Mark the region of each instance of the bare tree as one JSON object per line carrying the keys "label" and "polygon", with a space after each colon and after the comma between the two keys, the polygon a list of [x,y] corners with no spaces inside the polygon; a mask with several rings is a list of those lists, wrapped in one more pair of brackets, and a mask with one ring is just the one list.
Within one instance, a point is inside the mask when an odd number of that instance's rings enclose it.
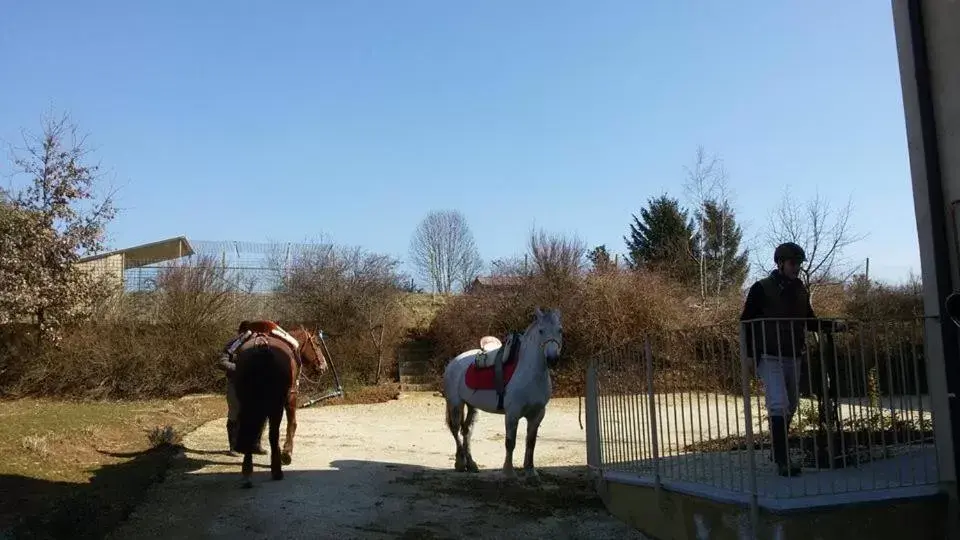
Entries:
{"label": "bare tree", "polygon": [[569,237],[559,234],[552,234],[536,230],[531,232],[529,243],[529,248],[532,259],[538,273],[550,279],[574,277],[581,274],[586,268],[586,257],[588,249],[584,241],[576,236]]}
{"label": "bare tree", "polygon": [[462,213],[457,210],[431,211],[420,223],[414,233],[410,248],[411,259],[421,277],[432,285],[434,291],[443,294],[450,294],[456,284],[463,288],[469,285],[479,274],[483,267],[483,263],[466,220]]}
{"label": "bare tree", "polygon": [[807,260],[801,270],[801,277],[812,293],[818,285],[830,280],[845,281],[858,271],[859,265],[851,264],[844,256],[844,249],[866,237],[857,233],[851,228],[852,198],[836,212],[819,193],[804,203],[796,202],[787,189],[779,206],[770,216],[769,230],[766,236],[767,249],[757,255],[763,258],[757,263],[768,268],[774,248],[782,242],[795,242],[805,250]]}
{"label": "bare tree", "polygon": [[687,180],[684,187],[695,210],[694,214],[696,223],[696,252],[690,255],[697,261],[701,302],[705,301],[707,294],[707,271],[706,250],[705,217],[703,208],[707,201],[712,199],[718,183],[717,173],[721,165],[715,156],[708,156],[702,146],[698,146],[693,168],[685,167],[687,171]]}
{"label": "bare tree", "polygon": [[[692,167],[686,167],[687,177],[684,187],[691,205],[694,209],[695,233],[695,253],[691,254],[697,263],[700,288],[701,305],[706,305],[707,295],[714,294],[719,299],[728,267],[726,258],[728,228],[735,225],[731,221],[732,212],[728,211],[732,193],[723,161],[714,155],[708,155],[702,146],[698,146]],[[722,210],[719,214],[720,223],[708,223],[707,208],[711,203]],[[711,260],[711,251],[716,252],[717,260]]]}

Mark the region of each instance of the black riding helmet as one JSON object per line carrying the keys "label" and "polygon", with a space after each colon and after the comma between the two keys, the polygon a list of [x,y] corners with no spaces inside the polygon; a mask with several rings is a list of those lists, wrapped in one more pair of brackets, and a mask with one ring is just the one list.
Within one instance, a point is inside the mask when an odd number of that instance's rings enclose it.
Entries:
{"label": "black riding helmet", "polygon": [[788,242],[781,244],[775,249],[774,258],[774,262],[778,263],[783,260],[796,260],[800,262],[805,262],[806,258],[804,250],[797,244],[792,242]]}
{"label": "black riding helmet", "polygon": [[956,324],[960,325],[960,294],[955,291],[946,298],[945,305],[945,309],[947,314],[952,320]]}

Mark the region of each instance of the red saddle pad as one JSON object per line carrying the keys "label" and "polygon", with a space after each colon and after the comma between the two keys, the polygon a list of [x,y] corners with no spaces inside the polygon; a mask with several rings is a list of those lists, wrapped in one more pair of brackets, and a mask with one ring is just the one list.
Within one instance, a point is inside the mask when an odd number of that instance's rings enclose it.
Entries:
{"label": "red saddle pad", "polygon": [[[493,366],[485,368],[477,368],[475,364],[471,364],[468,368],[465,375],[465,383],[468,388],[475,390],[495,390],[495,369]],[[503,370],[504,388],[510,380],[517,366],[518,362],[514,361],[503,366]]]}

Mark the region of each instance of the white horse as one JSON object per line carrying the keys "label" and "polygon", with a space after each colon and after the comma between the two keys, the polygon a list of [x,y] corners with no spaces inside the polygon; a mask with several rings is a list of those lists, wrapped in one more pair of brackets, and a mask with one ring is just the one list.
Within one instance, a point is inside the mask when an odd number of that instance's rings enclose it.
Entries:
{"label": "white horse", "polygon": [[514,373],[504,386],[503,409],[498,411],[498,396],[496,390],[476,390],[466,386],[466,376],[468,369],[480,353],[496,354],[496,346],[491,351],[487,344],[492,341],[498,346],[500,341],[487,335],[481,342],[483,348],[466,351],[454,358],[444,370],[444,393],[447,405],[447,423],[456,443],[455,471],[478,472],[478,467],[471,455],[470,438],[477,410],[505,416],[505,457],[502,474],[509,479],[517,479],[512,463],[519,420],[524,417],[527,421],[526,447],[523,467],[528,481],[536,484],[540,478],[534,467],[533,458],[538,430],[546,411],[546,406],[551,397],[552,387],[549,369],[557,365],[562,349],[562,326],[560,311],[551,309],[543,311],[537,306],[532,322],[519,337],[519,352],[515,356],[517,364]]}

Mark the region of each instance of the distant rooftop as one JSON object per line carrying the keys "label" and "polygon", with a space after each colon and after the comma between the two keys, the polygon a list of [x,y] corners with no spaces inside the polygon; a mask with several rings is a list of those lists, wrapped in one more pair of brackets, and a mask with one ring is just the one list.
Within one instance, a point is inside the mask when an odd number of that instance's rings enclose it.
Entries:
{"label": "distant rooftop", "polygon": [[123,270],[137,268],[176,259],[194,254],[194,250],[185,236],[179,236],[149,243],[89,256],[81,258],[78,262],[83,263],[104,259],[118,255],[123,255]]}

